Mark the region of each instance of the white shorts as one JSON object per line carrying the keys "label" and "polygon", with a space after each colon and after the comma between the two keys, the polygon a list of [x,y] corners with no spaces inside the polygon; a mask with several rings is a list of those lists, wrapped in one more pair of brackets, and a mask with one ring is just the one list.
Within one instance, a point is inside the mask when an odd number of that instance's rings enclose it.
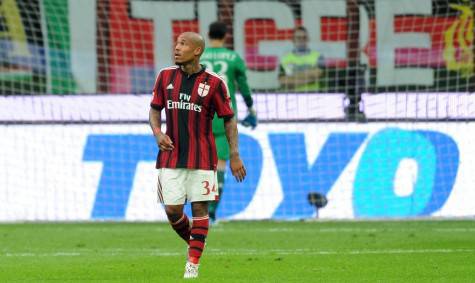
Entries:
{"label": "white shorts", "polygon": [[158,201],[166,205],[176,205],[185,204],[185,202],[212,201],[218,200],[219,196],[218,190],[217,175],[215,171],[211,170],[188,169],[178,168],[174,169],[168,168],[160,168],[158,174],[158,182],[157,187]]}

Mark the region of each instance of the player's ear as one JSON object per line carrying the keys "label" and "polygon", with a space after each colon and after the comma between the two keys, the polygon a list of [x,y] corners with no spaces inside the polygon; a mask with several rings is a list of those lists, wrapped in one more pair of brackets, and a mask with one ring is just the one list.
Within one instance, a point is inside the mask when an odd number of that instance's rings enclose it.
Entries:
{"label": "player's ear", "polygon": [[194,53],[196,56],[200,56],[203,52],[204,51],[202,47],[201,46],[197,46],[199,47],[196,47]]}

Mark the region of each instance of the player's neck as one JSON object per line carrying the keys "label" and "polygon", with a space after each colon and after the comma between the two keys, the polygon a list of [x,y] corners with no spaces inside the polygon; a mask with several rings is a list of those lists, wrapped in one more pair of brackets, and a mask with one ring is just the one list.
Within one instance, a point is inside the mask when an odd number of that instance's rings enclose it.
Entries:
{"label": "player's neck", "polygon": [[191,75],[200,71],[202,67],[201,66],[198,60],[195,60],[191,62],[183,65],[181,65],[181,70],[185,73],[190,76]]}
{"label": "player's neck", "polygon": [[220,48],[224,46],[224,40],[214,39],[210,39],[209,44],[211,48]]}

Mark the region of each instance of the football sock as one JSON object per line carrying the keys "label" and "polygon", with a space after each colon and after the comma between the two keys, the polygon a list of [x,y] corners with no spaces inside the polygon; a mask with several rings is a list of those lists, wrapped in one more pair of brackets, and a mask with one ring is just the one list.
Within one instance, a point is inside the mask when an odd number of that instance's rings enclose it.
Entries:
{"label": "football sock", "polygon": [[170,222],[170,223],[172,227],[180,237],[184,239],[187,243],[189,242],[190,234],[191,233],[189,220],[186,214],[183,214],[181,218],[180,216],[180,219],[173,223]]}
{"label": "football sock", "polygon": [[221,200],[221,195],[223,191],[224,181],[225,171],[218,170],[217,172],[218,186],[219,194],[219,198],[217,201],[210,201],[209,204],[209,216],[213,221],[216,220],[216,214],[217,208],[219,204],[219,200],[220,198]]}
{"label": "football sock", "polygon": [[208,215],[201,217],[193,217],[193,222],[191,230],[191,234],[189,242],[188,257],[188,261],[195,264],[199,264],[199,260],[204,249],[206,237],[207,237],[209,225],[209,216]]}

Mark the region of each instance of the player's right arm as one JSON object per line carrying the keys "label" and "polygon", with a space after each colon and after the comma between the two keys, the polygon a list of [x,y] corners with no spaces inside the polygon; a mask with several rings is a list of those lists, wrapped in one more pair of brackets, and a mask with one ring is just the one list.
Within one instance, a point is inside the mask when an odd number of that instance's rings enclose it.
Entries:
{"label": "player's right arm", "polygon": [[174,148],[173,143],[169,136],[162,132],[161,129],[161,111],[157,110],[152,107],[151,106],[149,113],[149,123],[152,129],[153,134],[155,138],[157,144],[161,151],[162,150],[173,150]]}
{"label": "player's right arm", "polygon": [[163,109],[165,101],[164,97],[165,97],[162,84],[163,80],[162,72],[160,72],[156,80],[153,90],[153,95],[152,100],[150,104],[149,119],[149,123],[151,128],[157,144],[160,150],[173,150],[174,147],[170,137],[161,131],[161,110]]}

